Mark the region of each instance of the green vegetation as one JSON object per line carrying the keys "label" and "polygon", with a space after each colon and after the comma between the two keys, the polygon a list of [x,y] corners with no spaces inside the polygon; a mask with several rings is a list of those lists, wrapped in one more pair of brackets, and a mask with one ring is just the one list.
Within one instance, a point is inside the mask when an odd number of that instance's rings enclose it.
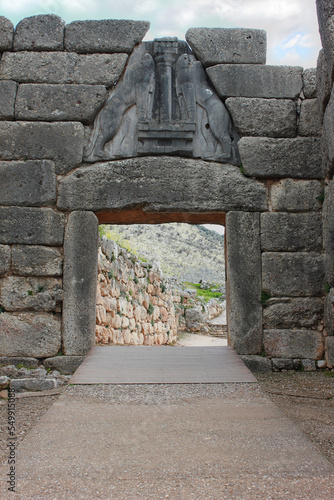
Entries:
{"label": "green vegetation", "polygon": [[323,372],[325,375],[325,376],[330,377],[334,377],[334,372],[327,370]]}
{"label": "green vegetation", "polygon": [[324,190],[320,195],[316,197],[317,200],[322,204],[323,204],[325,199],[325,195]]}
{"label": "green vegetation", "polygon": [[260,299],[260,303],[261,303],[263,307],[267,307],[267,302],[271,297],[270,293],[269,293],[262,289]]}
{"label": "green vegetation", "polygon": [[152,315],[154,311],[154,307],[152,303],[150,303],[148,309],[148,314],[151,315]]}
{"label": "green vegetation", "polygon": [[[201,289],[200,286],[202,286],[198,283],[194,283],[186,282],[183,284],[188,288],[192,288],[196,289],[196,293],[198,298],[203,298],[205,302],[207,302],[214,298],[220,298],[223,294],[219,292],[214,292],[213,293],[211,289]],[[181,303],[182,301],[182,297],[181,297]]]}
{"label": "green vegetation", "polygon": [[45,289],[45,286],[44,285],[40,285],[39,287],[38,285],[38,291],[37,289],[38,293],[42,293]]}
{"label": "green vegetation", "polygon": [[28,290],[27,293],[30,297],[31,296],[33,295],[33,290]]}
{"label": "green vegetation", "polygon": [[160,288],[163,294],[164,292],[165,294],[166,288],[166,287],[164,283],[162,281],[160,284]]}
{"label": "green vegetation", "polygon": [[136,276],[133,281],[134,281],[135,284],[138,284],[139,282],[138,278]]}
{"label": "green vegetation", "polygon": [[327,295],[330,291],[330,287],[331,288],[329,284],[327,283],[325,283],[324,286],[324,290]]}
{"label": "green vegetation", "polygon": [[109,279],[113,279],[114,277],[113,271],[109,271],[111,272],[108,272],[108,277]]}

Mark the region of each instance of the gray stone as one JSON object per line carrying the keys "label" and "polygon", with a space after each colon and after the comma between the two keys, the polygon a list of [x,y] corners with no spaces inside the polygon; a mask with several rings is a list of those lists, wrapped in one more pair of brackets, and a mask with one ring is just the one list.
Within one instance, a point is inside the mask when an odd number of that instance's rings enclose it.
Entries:
{"label": "gray stone", "polygon": [[265,64],[266,60],[266,31],[256,29],[234,28],[227,29],[225,28],[190,28],[186,34],[186,39],[198,59],[203,63],[205,67],[220,64],[232,63],[245,64]]}
{"label": "gray stone", "polygon": [[322,368],[326,368],[327,364],[325,360],[318,360],[316,364],[317,368],[324,369]]}
{"label": "gray stone", "polygon": [[64,34],[65,22],[59,17],[53,14],[48,14],[46,15],[38,15],[26,18],[19,22],[15,29],[14,38],[14,51],[30,50],[34,51],[49,50],[64,50]]}
{"label": "gray stone", "polygon": [[240,356],[242,360],[251,371],[257,373],[265,373],[272,372],[272,365],[271,360],[265,357],[257,355],[242,355]]}
{"label": "gray stone", "polygon": [[81,85],[27,84],[23,84],[19,86],[15,106],[15,116],[17,120],[65,121],[80,121],[83,123],[88,123],[92,122],[103,104],[107,96],[107,92],[105,86]]}
{"label": "gray stone", "polygon": [[292,360],[294,365],[294,369],[298,371],[301,371],[302,369],[302,360],[297,358]]}
{"label": "gray stone", "polygon": [[33,123],[27,122],[0,122],[0,160],[40,159],[47,159],[52,158],[56,166],[56,174],[64,174],[82,161],[84,133],[83,124],[74,122],[48,123],[37,122]]}
{"label": "gray stone", "polygon": [[325,331],[328,336],[333,336],[334,334],[334,288],[331,288],[329,292],[326,296],[325,298],[324,309],[324,327]]}
{"label": "gray stone", "polygon": [[322,208],[322,204],[324,193],[324,189],[320,181],[314,180],[302,180],[284,179],[271,185],[270,194],[272,209],[275,211],[300,212],[313,211],[320,211]]}
{"label": "gray stone", "polygon": [[271,299],[267,301],[267,305],[263,310],[263,323],[265,329],[272,329],[313,328],[319,326],[323,318],[323,306],[322,299],[318,298],[301,298],[293,298]]}
{"label": "gray stone", "polygon": [[62,246],[64,235],[64,217],[51,209],[47,208],[13,207],[0,207],[0,243],[9,244],[32,244],[41,245]]}
{"label": "gray stone", "polygon": [[72,53],[50,52],[20,52],[18,53],[4,53],[0,63],[0,80],[14,80],[20,83],[35,83],[64,84],[68,83],[81,84],[104,84],[112,87],[121,75],[128,57],[126,54],[106,54],[80,55]]}
{"label": "gray stone", "polygon": [[314,360],[310,359],[303,359],[302,361],[302,365],[305,372],[316,371],[316,363]]}
{"label": "gray stone", "polygon": [[81,168],[76,170],[61,181],[59,187],[58,208],[66,210],[108,210],[132,208],[136,206],[145,206],[145,211],[190,211],[194,212],[239,210],[252,211],[263,211],[267,209],[266,189],[264,185],[243,176],[238,168],[233,166],[196,160],[161,156],[159,157],[149,157],[94,164],[94,166]]}
{"label": "gray stone", "polygon": [[334,367],[334,338],[332,335],[331,337],[327,337],[325,341],[326,350],[325,353],[325,357],[327,364],[328,368],[333,369]]}
{"label": "gray stone", "polygon": [[260,222],[258,213],[234,212],[229,212],[226,217],[227,247],[227,264],[228,300],[230,313],[228,326],[231,344],[239,354],[260,354],[262,350],[262,307],[259,300],[261,293],[261,259],[260,236]]}
{"label": "gray stone", "polygon": [[318,18],[319,30],[325,57],[330,67],[330,74],[333,74],[334,64],[334,6],[332,0],[317,0],[316,4],[317,6],[317,14]]}
{"label": "gray stone", "polygon": [[234,98],[229,98],[224,102],[231,114],[233,122],[238,132],[243,135],[250,136],[277,137],[295,137],[297,132],[297,114],[296,105],[292,100],[278,99],[271,99],[249,98],[238,97]]}
{"label": "gray stone", "polygon": [[99,238],[97,217],[91,212],[72,212],[70,216],[66,227],[64,247],[64,277],[63,328],[63,341],[64,355],[85,355],[95,342],[96,312],[97,267]]}
{"label": "gray stone", "polygon": [[271,297],[294,297],[321,296],[324,291],[324,263],[323,256],[305,253],[273,253],[270,252],[262,254],[262,286],[265,291],[269,293]]}
{"label": "gray stone", "polygon": [[328,159],[333,169],[334,161],[334,86],[325,112],[324,117],[323,123],[324,129],[324,135],[326,142]]}
{"label": "gray stone", "polygon": [[232,64],[230,65],[218,65],[207,68],[207,73],[220,97],[222,98],[231,97],[249,97],[272,98],[289,98],[293,99],[299,96],[302,88],[302,67],[279,66],[245,65]]}
{"label": "gray stone", "polygon": [[32,206],[41,206],[52,205],[56,203],[57,181],[54,163],[48,160],[37,161],[30,160],[26,161],[0,162],[0,176],[1,180],[0,187],[0,205]]}
{"label": "gray stone", "polygon": [[38,359],[30,357],[15,357],[3,356],[1,357],[0,358],[0,368],[1,366],[12,365],[16,366],[20,365],[24,365],[27,368],[37,368],[40,366],[40,362]]}
{"label": "gray stone", "polygon": [[14,274],[24,276],[62,276],[63,264],[63,258],[62,251],[57,248],[42,246],[32,246],[20,245],[12,247],[12,269]]}
{"label": "gray stone", "polygon": [[67,25],[65,29],[65,50],[80,53],[93,53],[97,52],[108,53],[118,53],[122,52],[131,53],[135,46],[140,43],[149,29],[150,23],[145,21],[115,20],[91,20],[87,21],[75,21]]}
{"label": "gray stone", "polygon": [[38,358],[42,358],[55,356],[58,352],[61,346],[61,322],[59,317],[55,314],[43,313],[5,313],[0,314],[0,356],[24,356]]}
{"label": "gray stone", "polygon": [[61,374],[69,375],[73,374],[83,361],[85,356],[54,356],[56,357],[49,358],[44,361],[44,365],[46,368],[57,369]]}
{"label": "gray stone", "polygon": [[264,330],[264,345],[267,356],[277,358],[306,358],[315,360],[323,358],[324,348],[324,342],[321,332],[310,330],[294,330],[274,329],[272,330]]}
{"label": "gray stone", "polygon": [[5,310],[9,312],[14,311],[29,310],[50,312],[56,310],[57,303],[62,300],[62,284],[60,279],[53,278],[21,277],[8,276],[0,280],[1,287],[0,294],[0,303]]}
{"label": "gray stone", "polygon": [[316,68],[309,68],[304,70],[303,75],[303,87],[304,97],[307,99],[312,99],[316,97],[317,97],[316,75],[317,71]]}
{"label": "gray stone", "polygon": [[190,308],[185,310],[185,317],[186,321],[187,329],[188,330],[195,332],[201,331],[206,322],[205,317],[201,310],[200,310],[196,308]]}
{"label": "gray stone", "polygon": [[2,390],[6,388],[9,384],[10,381],[8,377],[4,376],[0,376],[0,389]]}
{"label": "gray stone", "polygon": [[6,245],[0,245],[0,276],[5,275],[9,270],[11,266],[11,247]]}
{"label": "gray stone", "polygon": [[58,386],[58,382],[54,379],[48,379],[42,380],[27,378],[25,379],[16,379],[11,381],[10,385],[11,389],[17,392],[34,391],[43,391],[50,390]]}
{"label": "gray stone", "polygon": [[11,21],[5,17],[4,16],[0,16],[0,52],[2,52],[8,50],[12,50],[13,43],[14,27]]}
{"label": "gray stone", "polygon": [[14,107],[17,89],[17,83],[13,81],[0,81],[0,120],[12,120],[14,117]]}
{"label": "gray stone", "polygon": [[14,364],[10,364],[1,368],[1,373],[10,378],[16,378],[18,377],[18,373],[19,371]]}
{"label": "gray stone", "polygon": [[308,100],[303,100],[301,107],[300,119],[298,127],[298,135],[303,136],[320,136],[322,132],[322,118],[319,113],[317,99],[312,99]]}
{"label": "gray stone", "polygon": [[320,252],[322,249],[322,221],[321,214],[307,213],[293,214],[269,212],[261,215],[261,247],[263,252]]}
{"label": "gray stone", "polygon": [[317,94],[317,99],[319,110],[320,116],[323,116],[325,110],[330,97],[331,91],[331,87],[329,69],[324,54],[323,48],[319,53],[317,64],[316,82]]}
{"label": "gray stone", "polygon": [[334,203],[334,180],[328,180],[325,189],[325,196],[323,208],[323,233],[325,256],[326,282],[332,287],[334,287],[334,213],[333,209]]}
{"label": "gray stone", "polygon": [[272,360],[274,371],[280,371],[293,370],[295,369],[294,364],[292,359],[280,358],[273,358]]}
{"label": "gray stone", "polygon": [[321,179],[324,177],[322,163],[319,138],[310,137],[289,139],[279,139],[244,137],[239,141],[238,145],[244,170],[247,175],[264,178],[270,178],[289,177],[311,179],[309,178]]}

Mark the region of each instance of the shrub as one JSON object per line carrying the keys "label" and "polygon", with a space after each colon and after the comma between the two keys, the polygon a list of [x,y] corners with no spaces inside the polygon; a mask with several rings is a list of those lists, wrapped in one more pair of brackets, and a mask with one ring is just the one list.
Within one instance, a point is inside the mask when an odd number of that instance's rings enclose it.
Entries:
{"label": "shrub", "polygon": [[152,315],[154,311],[154,307],[152,303],[150,303],[148,309],[148,314],[151,315]]}

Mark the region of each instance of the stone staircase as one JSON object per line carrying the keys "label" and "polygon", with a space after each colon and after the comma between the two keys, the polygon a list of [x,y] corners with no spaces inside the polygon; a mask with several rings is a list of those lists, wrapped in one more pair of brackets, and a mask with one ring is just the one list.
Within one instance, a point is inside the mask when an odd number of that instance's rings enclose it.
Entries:
{"label": "stone staircase", "polygon": [[215,337],[223,338],[227,338],[227,325],[225,324],[209,324],[209,335]]}

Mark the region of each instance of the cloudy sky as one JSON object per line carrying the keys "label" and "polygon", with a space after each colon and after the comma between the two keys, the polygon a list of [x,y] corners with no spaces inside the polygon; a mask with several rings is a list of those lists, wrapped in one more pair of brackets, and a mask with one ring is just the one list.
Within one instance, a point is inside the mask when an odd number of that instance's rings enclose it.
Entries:
{"label": "cloudy sky", "polygon": [[315,67],[320,45],[316,15],[315,0],[138,0],[0,0],[0,14],[9,18],[15,26],[24,17],[38,14],[53,13],[59,15],[68,23],[74,20],[95,19],[122,19],[147,20],[151,22],[151,28],[145,39],[150,40],[156,37],[173,36],[183,39],[188,27],[244,27],[265,29],[267,32],[268,48],[267,64],[298,65],[305,67]]}

